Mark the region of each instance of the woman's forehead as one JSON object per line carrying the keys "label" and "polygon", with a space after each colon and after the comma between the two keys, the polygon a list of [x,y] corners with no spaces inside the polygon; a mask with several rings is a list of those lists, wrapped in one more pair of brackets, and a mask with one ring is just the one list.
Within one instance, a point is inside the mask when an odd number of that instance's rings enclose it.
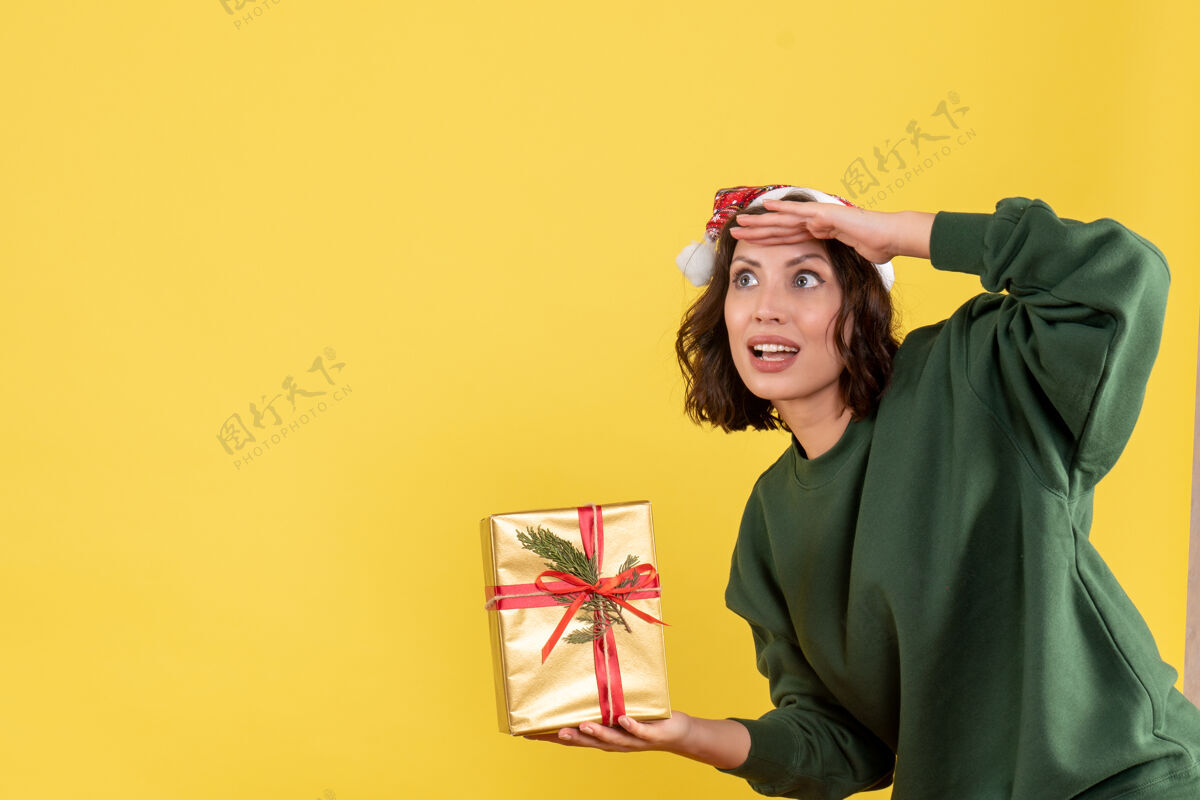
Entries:
{"label": "woman's forehead", "polygon": [[797,263],[802,259],[809,264],[816,262],[828,263],[828,254],[824,241],[815,239],[800,243],[767,245],[742,240],[738,241],[733,251],[732,260],[749,262],[761,266],[776,266]]}

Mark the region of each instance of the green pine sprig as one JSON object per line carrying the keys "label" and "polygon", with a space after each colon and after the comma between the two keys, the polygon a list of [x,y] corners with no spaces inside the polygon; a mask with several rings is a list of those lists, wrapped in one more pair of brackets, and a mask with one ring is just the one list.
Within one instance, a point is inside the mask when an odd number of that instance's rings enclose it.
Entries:
{"label": "green pine sprig", "polygon": [[[599,579],[594,559],[590,559],[575,545],[541,526],[518,532],[517,537],[523,547],[544,559],[548,568],[570,574],[592,585]],[[578,620],[584,622],[585,626],[575,629],[563,639],[570,643],[590,643],[604,636],[613,625],[620,624],[627,632],[632,632],[619,605],[610,599],[602,597],[592,597],[581,604]],[[639,557],[630,553],[617,571],[618,574],[638,565]],[[571,595],[556,595],[554,600],[568,606],[573,600]],[[621,582],[620,586],[632,585],[637,579],[631,575]]]}
{"label": "green pine sprig", "polygon": [[570,574],[591,584],[597,582],[598,574],[594,560],[589,559],[577,546],[539,525],[536,530],[531,527],[523,532],[518,532],[517,537],[524,549],[530,550],[545,560],[547,568]]}
{"label": "green pine sprig", "polygon": [[[639,560],[638,556],[630,554],[622,564],[617,571],[617,575],[635,567]],[[618,585],[623,586],[631,585],[636,582],[636,575],[630,575]]]}

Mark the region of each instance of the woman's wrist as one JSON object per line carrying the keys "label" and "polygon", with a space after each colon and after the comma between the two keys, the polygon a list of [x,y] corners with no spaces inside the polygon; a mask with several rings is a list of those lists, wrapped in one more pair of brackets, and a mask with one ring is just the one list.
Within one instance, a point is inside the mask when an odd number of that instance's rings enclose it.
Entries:
{"label": "woman's wrist", "polygon": [[936,215],[934,213],[913,211],[896,212],[895,255],[930,259],[930,240],[933,221]]}
{"label": "woman's wrist", "polygon": [[676,753],[720,769],[732,769],[742,765],[748,757],[750,748],[750,737],[748,729],[739,722],[729,719],[709,719],[692,717],[690,730],[682,743],[671,749]]}

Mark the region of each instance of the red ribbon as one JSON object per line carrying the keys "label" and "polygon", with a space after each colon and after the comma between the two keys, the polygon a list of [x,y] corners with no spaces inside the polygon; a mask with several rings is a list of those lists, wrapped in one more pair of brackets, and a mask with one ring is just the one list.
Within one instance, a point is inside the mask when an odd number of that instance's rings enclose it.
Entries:
{"label": "red ribbon", "polygon": [[[656,596],[659,583],[657,571],[652,565],[642,564],[591,584],[573,575],[559,571],[547,570],[539,574],[533,584],[491,587],[499,608],[545,607],[557,603],[556,596],[575,594],[574,598],[542,649],[543,664],[573,617],[587,599],[598,595],[613,601],[645,621],[662,625],[666,623],[628,604],[626,600]],[[606,625],[605,633],[593,641],[593,653],[602,724],[613,725],[618,717],[626,712],[615,638],[611,625]],[[601,506],[582,506],[577,508],[585,556],[596,564],[598,574],[603,564],[603,522]],[[531,589],[543,593],[540,597],[520,597],[504,598],[505,594],[518,595],[529,594]],[[603,624],[601,612],[595,611],[594,624]],[[630,577],[635,578],[629,585],[619,586]]]}
{"label": "red ribbon", "polygon": [[[609,578],[603,578],[591,585],[576,576],[558,571],[547,570],[538,575],[534,584],[541,591],[556,595],[576,594],[575,598],[567,609],[542,650],[542,659],[544,663],[572,618],[586,600],[595,595],[599,595],[609,599],[646,621],[663,625],[662,621],[628,604],[620,597],[645,588],[656,581],[657,573],[652,565],[645,564],[636,566]],[[564,582],[555,586],[547,586],[543,580],[548,577]],[[620,586],[631,575],[637,579],[632,585]]]}

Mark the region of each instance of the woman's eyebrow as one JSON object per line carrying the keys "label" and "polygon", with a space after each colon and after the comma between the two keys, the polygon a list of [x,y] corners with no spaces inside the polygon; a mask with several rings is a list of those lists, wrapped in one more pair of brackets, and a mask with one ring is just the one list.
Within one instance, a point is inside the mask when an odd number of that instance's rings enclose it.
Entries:
{"label": "woman's eyebrow", "polygon": [[[794,258],[785,263],[784,267],[791,267],[811,258],[818,258],[825,260],[820,254],[814,253],[809,253]],[[761,268],[762,264],[744,255],[738,255],[733,258],[733,261],[743,261],[754,267]]]}

